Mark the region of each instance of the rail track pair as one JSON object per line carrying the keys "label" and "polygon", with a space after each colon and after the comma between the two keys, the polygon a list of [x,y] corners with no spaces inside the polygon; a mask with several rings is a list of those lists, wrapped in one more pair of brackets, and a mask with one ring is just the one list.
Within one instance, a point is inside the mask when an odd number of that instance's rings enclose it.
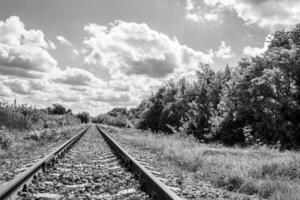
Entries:
{"label": "rail track pair", "polygon": [[146,199],[169,200],[177,200],[181,199],[154,175],[146,166],[142,164],[130,155],[114,140],[97,126],[92,126],[84,129],[76,135],[52,152],[15,177],[15,178],[0,188],[0,200],[11,199]]}

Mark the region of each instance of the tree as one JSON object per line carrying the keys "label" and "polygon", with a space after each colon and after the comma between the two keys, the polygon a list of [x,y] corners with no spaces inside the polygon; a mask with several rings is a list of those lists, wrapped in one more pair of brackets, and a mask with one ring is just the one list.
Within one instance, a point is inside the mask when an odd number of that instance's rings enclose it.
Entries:
{"label": "tree", "polygon": [[62,115],[66,113],[66,108],[60,104],[53,104],[52,107],[47,107],[47,110],[49,114],[53,114]]}
{"label": "tree", "polygon": [[81,123],[88,123],[90,121],[90,117],[88,112],[83,112],[79,113],[75,116],[80,119]]}

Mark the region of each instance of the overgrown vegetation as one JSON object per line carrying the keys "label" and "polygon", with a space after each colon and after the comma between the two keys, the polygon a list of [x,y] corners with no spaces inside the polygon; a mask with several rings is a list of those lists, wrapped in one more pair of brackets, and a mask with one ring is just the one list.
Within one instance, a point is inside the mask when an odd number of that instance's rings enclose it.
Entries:
{"label": "overgrown vegetation", "polygon": [[119,142],[128,144],[135,148],[141,149],[141,148],[149,150],[154,154],[153,158],[156,159],[160,166],[164,166],[167,168],[170,166],[177,168],[181,173],[192,173],[196,180],[209,182],[216,187],[235,192],[244,193],[250,195],[257,195],[261,198],[273,199],[292,200],[299,199],[300,193],[300,156],[298,152],[284,151],[282,152],[277,149],[272,149],[261,146],[254,146],[251,148],[230,147],[225,147],[221,145],[200,143],[194,137],[185,135],[178,132],[171,135],[162,134],[160,133],[155,135],[150,132],[131,129],[119,129],[119,131],[110,131],[112,136],[116,138]]}
{"label": "overgrown vegetation", "polygon": [[[36,109],[31,106],[23,105],[11,105],[0,103],[0,147],[3,149],[7,149],[13,145],[13,134],[10,132],[16,132],[20,131],[24,132],[23,137],[27,137],[25,133],[30,133],[30,138],[35,140],[39,140],[45,138],[53,137],[54,138],[60,138],[61,135],[57,134],[56,130],[60,129],[64,129],[70,126],[76,126],[80,124],[80,120],[74,115],[70,109],[66,109],[61,105],[57,104],[53,104],[53,107],[49,107],[46,109]],[[64,131],[61,132],[64,133]]]}
{"label": "overgrown vegetation", "polygon": [[135,119],[137,128],[149,129],[155,132],[162,131],[168,133],[179,130],[193,136],[203,142],[221,142],[227,145],[260,145],[265,144],[284,149],[294,149],[300,147],[300,30],[300,24],[289,31],[276,31],[269,43],[268,50],[260,56],[242,59],[235,68],[226,67],[224,71],[215,72],[207,65],[201,65],[201,69],[197,75],[197,81],[189,82],[183,79],[178,81],[170,81],[162,86],[136,108],[124,113],[118,117],[126,116],[130,119]]}
{"label": "overgrown vegetation", "polygon": [[80,119],[81,123],[87,123],[91,120],[90,119],[89,113],[85,112],[80,112],[82,113],[79,113],[75,116]]}
{"label": "overgrown vegetation", "polygon": [[110,111],[106,114],[101,114],[96,117],[95,116],[92,120],[93,123],[102,123],[114,126],[122,127],[126,127],[130,126],[130,124],[128,118],[129,114],[126,108],[114,108],[114,109]]}
{"label": "overgrown vegetation", "polygon": [[71,110],[65,108],[59,104],[53,104],[53,107],[49,107],[46,109],[38,109],[31,106],[25,105],[11,105],[5,104],[0,102],[0,126],[3,126],[9,129],[27,130],[31,130],[49,128],[59,127],[66,126],[75,125],[80,123],[80,120],[74,115],[73,115]]}

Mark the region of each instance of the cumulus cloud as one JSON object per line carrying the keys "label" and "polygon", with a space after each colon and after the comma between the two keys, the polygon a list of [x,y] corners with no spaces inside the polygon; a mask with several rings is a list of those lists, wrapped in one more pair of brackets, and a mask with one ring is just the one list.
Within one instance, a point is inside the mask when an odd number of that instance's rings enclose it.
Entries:
{"label": "cumulus cloud", "polygon": [[47,91],[52,90],[50,89],[54,87],[53,86],[50,81],[43,79],[32,79],[34,80],[29,80],[29,85],[32,90],[39,91]]}
{"label": "cumulus cloud", "polygon": [[107,93],[100,92],[95,96],[90,98],[95,101],[108,102],[114,104],[122,103],[122,104],[130,101],[130,96],[128,94],[118,93]]}
{"label": "cumulus cloud", "polygon": [[101,86],[101,80],[96,78],[93,74],[83,69],[67,67],[65,70],[60,71],[54,79],[55,82],[62,83],[74,86],[87,86],[91,84],[92,82],[97,83],[98,83],[98,86]]}
{"label": "cumulus cloud", "polygon": [[11,90],[5,85],[1,82],[0,83],[0,97],[7,97],[11,95]]}
{"label": "cumulus cloud", "polygon": [[66,103],[73,102],[79,102],[81,98],[79,95],[70,95],[60,94],[59,93],[58,98],[64,102],[68,102]]}
{"label": "cumulus cloud", "polygon": [[12,75],[22,77],[27,77],[36,78],[40,77],[53,70],[56,69],[57,63],[55,59],[48,53],[48,49],[53,48],[53,45],[45,40],[43,32],[39,30],[26,30],[25,26],[21,20],[17,16],[13,16],[4,21],[0,21],[0,74],[5,75]]}
{"label": "cumulus cloud", "polygon": [[109,82],[109,87],[113,88],[116,91],[123,91],[125,92],[130,90],[130,86],[128,82],[120,80],[112,80],[110,81]]}
{"label": "cumulus cloud", "polygon": [[212,55],[194,50],[184,45],[181,45],[176,38],[171,39],[166,35],[151,29],[145,24],[129,23],[121,21],[118,21],[108,26],[101,26],[94,24],[89,24],[83,29],[88,33],[88,37],[84,41],[86,49],[85,63],[92,65],[99,65],[105,67],[110,70],[112,75],[123,73],[127,75],[143,75],[155,78],[163,78],[182,68],[188,68],[196,65],[200,62],[208,63],[212,63]]}
{"label": "cumulus cloud", "polygon": [[59,35],[55,38],[60,42],[60,44],[68,46],[72,46],[71,42],[66,39],[65,37]]}
{"label": "cumulus cloud", "polygon": [[300,1],[296,0],[290,0],[286,1],[278,0],[262,0],[258,1],[244,0],[204,0],[205,4],[212,7],[217,7],[230,9],[235,11],[240,18],[244,20],[246,24],[256,24],[260,27],[265,28],[270,28],[272,29],[280,27],[288,27],[297,23],[299,23],[300,9]]}
{"label": "cumulus cloud", "polygon": [[198,0],[186,0],[186,5],[185,10],[186,8],[186,13],[185,17],[188,21],[189,20],[199,23],[210,22],[221,22],[218,9],[212,9],[207,6],[204,5],[202,1]]}
{"label": "cumulus cloud", "polygon": [[5,81],[4,80],[4,85],[8,87],[11,91],[18,94],[25,95],[32,94],[32,91],[27,81],[16,79],[10,79]]}
{"label": "cumulus cloud", "polygon": [[254,47],[248,46],[244,47],[243,52],[245,55],[250,56],[254,56],[252,57],[258,56],[264,53],[268,48],[269,44],[272,39],[272,35],[267,35],[267,36],[264,43],[263,47]]}
{"label": "cumulus cloud", "polygon": [[192,13],[188,12],[185,17],[187,20],[192,20],[190,21],[198,22],[198,23],[203,21],[203,17],[197,13]]}
{"label": "cumulus cloud", "polygon": [[215,52],[216,56],[216,57],[224,59],[228,59],[232,57],[233,57],[233,53],[231,51],[231,46],[226,44],[226,42],[225,41],[221,41],[221,42],[220,46],[219,46],[217,51]]}
{"label": "cumulus cloud", "polygon": [[101,91],[88,89],[84,91],[86,95],[91,97],[91,101],[108,103],[111,105],[125,105],[130,106],[138,104],[139,101],[164,82],[170,78],[177,78],[188,77],[190,80],[196,77],[195,73],[199,68],[199,63],[213,63],[214,53],[212,50],[205,52],[198,51],[180,43],[175,37],[173,38],[152,29],[146,24],[130,23],[122,21],[117,21],[106,26],[102,26],[95,24],[86,25],[84,28],[87,34],[84,40],[85,47],[82,52],[85,63],[97,70],[108,70],[110,78],[103,86]]}
{"label": "cumulus cloud", "polygon": [[204,13],[204,18],[208,21],[215,22],[219,20],[220,20],[219,17],[219,15],[215,13],[206,13],[205,15]]}

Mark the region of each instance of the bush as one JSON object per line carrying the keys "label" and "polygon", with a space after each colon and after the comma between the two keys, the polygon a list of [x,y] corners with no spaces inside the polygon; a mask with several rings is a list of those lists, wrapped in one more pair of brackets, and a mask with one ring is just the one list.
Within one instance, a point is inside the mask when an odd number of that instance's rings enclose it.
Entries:
{"label": "bush", "polygon": [[13,143],[13,141],[12,137],[8,131],[5,127],[1,127],[0,130],[0,147],[3,149],[7,149],[11,147]]}
{"label": "bush", "polygon": [[99,115],[95,118],[93,120],[94,123],[101,123],[114,126],[123,127],[128,127],[128,119],[124,116],[118,116],[114,117],[107,114],[101,114]]}
{"label": "bush", "polygon": [[89,113],[85,112],[81,112],[83,113],[79,113],[75,116],[80,119],[81,123],[87,123],[91,120],[90,119]]}
{"label": "bush", "polygon": [[17,111],[10,107],[0,107],[0,126],[4,126],[8,128],[12,128],[22,130],[27,129],[30,125],[31,124],[27,117],[25,117],[22,113]]}
{"label": "bush", "polygon": [[[68,113],[66,112],[66,108],[59,104],[53,104],[53,107],[49,107],[47,108],[48,114],[61,115]],[[68,112],[71,112],[69,109]]]}

